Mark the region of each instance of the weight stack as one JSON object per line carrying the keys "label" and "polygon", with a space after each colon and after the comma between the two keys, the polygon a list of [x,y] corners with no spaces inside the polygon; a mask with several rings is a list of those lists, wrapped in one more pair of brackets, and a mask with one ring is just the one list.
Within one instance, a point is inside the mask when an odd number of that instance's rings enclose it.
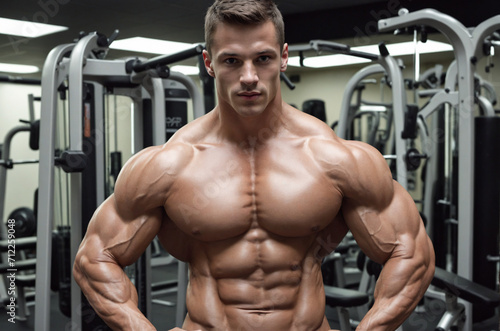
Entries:
{"label": "weight stack", "polygon": [[[499,256],[500,206],[500,118],[480,116],[475,119],[475,163],[474,186],[474,225],[473,248],[473,281],[495,291],[497,280],[497,269],[496,262],[487,261],[487,256]],[[473,308],[473,319],[475,323],[493,317],[495,308],[475,304]]]}
{"label": "weight stack", "polygon": [[312,100],[307,100],[303,103],[302,107],[303,112],[311,115],[315,117],[324,122],[326,122],[326,110],[325,103],[323,100],[311,99]]}

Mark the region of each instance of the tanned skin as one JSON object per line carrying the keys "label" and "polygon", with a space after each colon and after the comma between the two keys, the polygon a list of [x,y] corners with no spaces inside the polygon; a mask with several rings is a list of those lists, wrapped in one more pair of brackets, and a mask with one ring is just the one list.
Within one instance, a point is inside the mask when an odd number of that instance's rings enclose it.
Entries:
{"label": "tanned skin", "polygon": [[170,255],[189,264],[189,285],[187,293],[187,315],[183,326],[184,330],[322,330],[330,330],[325,312],[325,297],[321,272],[321,258],[332,252],[349,229],[366,255],[384,266],[375,289],[375,303],[360,323],[358,330],[394,330],[408,317],[424,293],[434,273],[434,257],[433,248],[412,198],[392,177],[385,160],[375,149],[363,143],[342,140],[324,123],[295,109],[282,101],[279,75],[287,67],[288,45],[280,49],[272,22],[251,26],[220,24],[216,30],[211,54],[204,53],[205,65],[209,74],[215,77],[219,103],[213,111],[185,126],[165,145],[146,149],[130,159],[119,176],[114,193],[95,212],[76,258],[73,275],[89,301],[106,323],[115,330],[154,330],[153,325],[138,311],[136,290],[123,271],[124,267],[136,261],[156,235]]}

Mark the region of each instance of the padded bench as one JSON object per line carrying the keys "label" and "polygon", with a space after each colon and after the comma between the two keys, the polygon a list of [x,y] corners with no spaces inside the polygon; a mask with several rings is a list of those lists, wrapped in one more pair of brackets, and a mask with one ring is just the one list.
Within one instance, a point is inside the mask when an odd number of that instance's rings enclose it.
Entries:
{"label": "padded bench", "polygon": [[336,307],[339,317],[340,327],[342,331],[347,330],[351,330],[350,318],[348,308],[362,305],[368,303],[369,299],[368,294],[355,290],[325,285],[324,287],[326,299],[326,304],[332,307]]}
{"label": "padded bench", "polygon": [[431,284],[445,292],[446,310],[438,324],[435,330],[449,330],[453,325],[457,325],[459,329],[463,326],[466,317],[464,304],[458,304],[458,297],[473,304],[484,304],[488,306],[495,307],[500,304],[500,294],[495,291],[453,273],[448,272],[436,266],[434,277]]}
{"label": "padded bench", "polygon": [[483,304],[495,306],[500,304],[500,294],[488,288],[457,275],[446,271],[443,269],[436,267],[434,277],[431,284],[456,296],[474,304]]}

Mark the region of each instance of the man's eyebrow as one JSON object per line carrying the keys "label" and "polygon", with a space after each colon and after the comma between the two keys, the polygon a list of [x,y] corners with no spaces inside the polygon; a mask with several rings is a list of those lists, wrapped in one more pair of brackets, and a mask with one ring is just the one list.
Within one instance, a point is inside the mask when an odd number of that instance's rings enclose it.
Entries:
{"label": "man's eyebrow", "polygon": [[238,53],[226,52],[222,52],[217,55],[218,58],[225,57],[236,57],[240,55]]}
{"label": "man's eyebrow", "polygon": [[272,53],[273,54],[277,54],[276,50],[275,50],[271,48],[269,49],[265,49],[261,51],[260,51],[256,54],[260,55],[264,54],[268,54]]}
{"label": "man's eyebrow", "polygon": [[[222,52],[217,55],[217,58],[232,57],[237,57],[241,55],[239,53],[231,52]],[[257,55],[269,54],[273,54],[276,55],[277,53],[275,49],[269,48],[270,49],[265,49],[260,51],[255,54]]]}

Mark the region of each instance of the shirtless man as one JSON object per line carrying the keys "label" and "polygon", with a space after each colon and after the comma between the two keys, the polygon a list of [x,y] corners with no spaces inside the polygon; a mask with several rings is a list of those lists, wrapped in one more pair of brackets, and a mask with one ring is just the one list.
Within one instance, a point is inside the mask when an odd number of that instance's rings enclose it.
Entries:
{"label": "shirtless man", "polygon": [[218,103],[214,110],[184,127],[165,145],[146,149],[130,159],[120,174],[115,191],[95,213],[79,250],[74,267],[74,277],[97,312],[109,326],[116,330],[154,330],[153,325],[137,310],[137,291],[121,269],[137,260],[156,235],[171,255],[189,264],[189,285],[187,295],[187,315],[183,326],[184,330],[272,330],[330,330],[325,314],[325,297],[321,273],[321,259],[333,250],[350,229],[362,250],[372,259],[384,266],[376,287],[374,305],[361,322],[359,330],[394,330],[408,317],[427,288],[434,271],[433,249],[413,200],[393,179],[385,161],[375,149],[362,143],[340,140],[326,124],[293,108],[282,101],[280,90],[280,73],[287,68],[288,46],[284,42],[282,17],[272,1],[246,0],[217,0],[207,13],[205,64],[208,73],[216,79]]}

